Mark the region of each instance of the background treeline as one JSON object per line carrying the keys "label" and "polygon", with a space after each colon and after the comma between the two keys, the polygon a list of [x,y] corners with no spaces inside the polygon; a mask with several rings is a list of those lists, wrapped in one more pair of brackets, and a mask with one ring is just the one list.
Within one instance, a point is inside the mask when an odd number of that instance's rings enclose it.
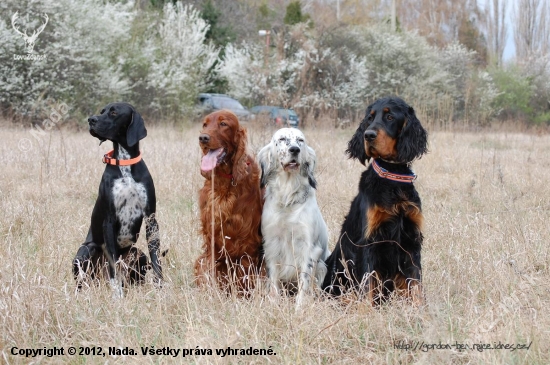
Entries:
{"label": "background treeline", "polygon": [[[315,124],[318,119],[328,120],[335,125],[356,120],[370,101],[388,94],[398,94],[406,99],[433,124],[444,126],[459,123],[482,125],[498,120],[535,124],[550,124],[550,2],[543,0],[486,0],[483,7],[475,1],[385,0],[308,1],[296,2],[273,0],[164,1],[160,0],[117,1],[97,0],[7,0],[0,3],[0,105],[3,116],[19,123],[40,123],[55,105],[64,102],[69,106],[68,120],[80,122],[111,100],[126,100],[136,105],[149,121],[188,121],[192,115],[198,92],[228,93],[247,106],[262,104],[282,105],[296,109],[306,124]],[[36,41],[35,54],[46,55],[44,60],[27,61],[14,58],[13,54],[25,54],[25,41],[12,29],[11,18],[17,10],[20,16],[19,24],[30,34],[44,22],[41,13],[48,13],[49,22]],[[506,60],[502,59],[507,38],[514,39],[515,55]],[[261,29],[270,31],[269,40],[257,32]],[[512,14],[511,23],[503,16],[508,12]]]}

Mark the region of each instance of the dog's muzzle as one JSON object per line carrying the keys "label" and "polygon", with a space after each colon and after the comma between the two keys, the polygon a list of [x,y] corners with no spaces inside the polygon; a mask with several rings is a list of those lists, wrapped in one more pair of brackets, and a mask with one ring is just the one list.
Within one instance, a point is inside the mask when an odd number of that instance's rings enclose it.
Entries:
{"label": "dog's muzzle", "polygon": [[297,158],[301,150],[300,147],[296,146],[290,146],[288,150],[289,153],[291,157],[292,155],[291,161],[285,164],[283,162],[283,169],[286,171],[292,170],[296,170],[298,169],[300,165]]}
{"label": "dog's muzzle", "polygon": [[199,136],[199,143],[204,144],[205,144],[209,143],[210,139],[210,136],[208,134],[204,134],[204,133]]}
{"label": "dog's muzzle", "polygon": [[365,130],[364,136],[365,140],[369,142],[373,142],[376,138],[377,136],[377,132],[373,130],[367,130],[366,132]]}
{"label": "dog's muzzle", "polygon": [[293,146],[289,148],[289,150],[290,154],[294,156],[300,153],[300,148],[296,146]]}

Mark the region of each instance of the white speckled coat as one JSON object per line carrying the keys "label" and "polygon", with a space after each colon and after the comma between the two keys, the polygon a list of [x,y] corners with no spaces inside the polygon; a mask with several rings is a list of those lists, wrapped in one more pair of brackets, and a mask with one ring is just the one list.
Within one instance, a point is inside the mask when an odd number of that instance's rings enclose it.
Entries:
{"label": "white speckled coat", "polygon": [[265,261],[268,273],[274,287],[278,292],[282,283],[298,283],[298,291],[296,304],[299,308],[310,289],[312,277],[318,287],[323,280],[327,270],[324,261],[330,254],[328,247],[328,232],[316,200],[316,181],[314,177],[316,158],[314,150],[307,145],[303,133],[296,129],[284,128],[277,131],[270,142],[259,152],[259,160],[262,167],[262,184],[265,188],[265,201],[263,209],[261,226],[264,242]]}

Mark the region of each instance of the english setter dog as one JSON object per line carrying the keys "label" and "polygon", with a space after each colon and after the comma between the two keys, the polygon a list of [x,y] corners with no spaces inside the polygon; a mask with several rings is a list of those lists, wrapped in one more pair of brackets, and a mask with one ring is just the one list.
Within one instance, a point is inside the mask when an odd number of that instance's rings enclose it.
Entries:
{"label": "english setter dog", "polygon": [[265,190],[265,201],[262,214],[261,225],[264,242],[265,261],[268,275],[274,288],[278,294],[282,285],[297,285],[298,289],[296,304],[297,309],[302,305],[306,294],[310,292],[312,277],[316,286],[320,286],[327,271],[324,261],[330,254],[328,247],[328,230],[317,203],[315,194],[316,184],[314,173],[316,158],[314,150],[307,145],[303,133],[295,128],[282,128],[275,133],[270,143],[261,149],[258,157],[262,170],[261,185]]}

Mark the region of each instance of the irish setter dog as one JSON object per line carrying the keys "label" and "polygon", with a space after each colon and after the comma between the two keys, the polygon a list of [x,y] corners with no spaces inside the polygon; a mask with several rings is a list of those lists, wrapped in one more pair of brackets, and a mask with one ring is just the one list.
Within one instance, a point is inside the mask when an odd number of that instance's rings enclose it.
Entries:
{"label": "irish setter dog", "polygon": [[241,294],[247,294],[252,289],[261,265],[261,246],[262,240],[260,232],[262,205],[260,186],[260,169],[254,157],[247,152],[247,136],[246,129],[240,125],[236,115],[226,110],[222,110],[210,114],[205,117],[199,139],[199,144],[203,153],[201,164],[201,174],[206,179],[199,196],[204,251],[195,262],[194,270],[198,285],[204,285],[214,277],[220,287],[228,291],[236,290]]}

